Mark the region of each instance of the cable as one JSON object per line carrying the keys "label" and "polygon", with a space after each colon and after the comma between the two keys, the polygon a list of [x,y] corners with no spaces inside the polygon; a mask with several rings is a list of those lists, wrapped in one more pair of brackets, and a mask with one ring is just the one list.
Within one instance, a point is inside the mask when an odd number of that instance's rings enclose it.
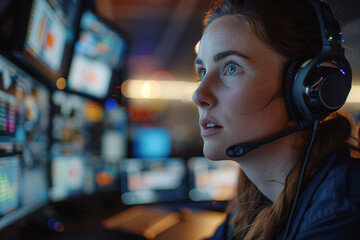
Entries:
{"label": "cable", "polygon": [[314,124],[312,136],[303,164],[300,176],[298,183],[296,192],[294,200],[292,206],[290,214],[286,227],[285,234],[283,239],[286,240],[287,237],[289,233],[290,228],[294,215],[299,195],[300,195],[303,179],[309,158],[310,153],[313,145],[317,129],[318,129],[319,123],[320,120],[316,120]]}

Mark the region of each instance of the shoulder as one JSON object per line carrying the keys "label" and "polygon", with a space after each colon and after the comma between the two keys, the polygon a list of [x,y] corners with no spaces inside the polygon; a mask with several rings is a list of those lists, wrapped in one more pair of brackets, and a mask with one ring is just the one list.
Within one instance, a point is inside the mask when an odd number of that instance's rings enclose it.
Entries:
{"label": "shoulder", "polygon": [[[301,223],[299,226],[299,233],[306,232],[310,229],[319,229],[320,227],[331,232],[329,228],[337,228],[342,229],[350,227],[360,226],[360,159],[351,157],[349,150],[341,150],[329,158],[333,158],[332,165],[313,191],[305,193],[309,195],[310,200],[307,204],[306,209],[303,214]],[[356,231],[356,234],[360,234],[360,229],[358,227],[350,231],[350,233]],[[309,184],[312,184],[311,180]]]}
{"label": "shoulder", "polygon": [[345,213],[352,210],[354,204],[360,204],[360,159],[351,157],[349,151],[346,150],[335,153],[335,157],[334,162],[322,181],[314,192],[310,193],[312,195],[309,207],[305,213],[304,218],[309,224],[314,221],[321,219],[327,216],[341,212]]}
{"label": "shoulder", "polygon": [[224,240],[229,239],[229,234],[232,234],[232,230],[230,221],[231,215],[231,213],[228,213],[224,222],[218,227],[213,235],[213,236],[210,237],[203,240]]}

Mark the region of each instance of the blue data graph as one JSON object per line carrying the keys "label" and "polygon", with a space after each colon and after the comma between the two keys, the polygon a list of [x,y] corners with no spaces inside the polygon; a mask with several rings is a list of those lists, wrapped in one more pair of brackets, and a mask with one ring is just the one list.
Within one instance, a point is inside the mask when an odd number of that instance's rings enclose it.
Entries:
{"label": "blue data graph", "polygon": [[16,157],[5,157],[0,159],[0,216],[5,214],[10,211],[18,207],[19,201],[19,176],[20,178],[19,169],[19,159]]}

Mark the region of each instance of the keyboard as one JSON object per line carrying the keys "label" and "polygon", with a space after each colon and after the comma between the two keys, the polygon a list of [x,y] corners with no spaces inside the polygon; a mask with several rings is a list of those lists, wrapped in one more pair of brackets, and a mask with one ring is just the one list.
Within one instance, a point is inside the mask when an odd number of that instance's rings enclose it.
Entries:
{"label": "keyboard", "polygon": [[181,214],[177,212],[170,211],[160,208],[162,207],[148,206],[134,206],[111,217],[103,221],[102,224],[105,228],[113,230],[120,230],[143,236],[147,239],[152,239],[162,232],[168,229],[176,224],[181,221]]}

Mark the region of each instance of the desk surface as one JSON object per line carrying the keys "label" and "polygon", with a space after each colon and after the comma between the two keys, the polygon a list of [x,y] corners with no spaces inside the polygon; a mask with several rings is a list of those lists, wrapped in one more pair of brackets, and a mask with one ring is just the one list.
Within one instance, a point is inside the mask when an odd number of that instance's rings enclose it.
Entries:
{"label": "desk surface", "polygon": [[212,236],[215,231],[220,224],[225,220],[226,215],[227,214],[213,211],[208,211],[200,211],[193,213],[189,218],[182,221],[176,225],[162,233],[157,236],[154,240],[170,240],[168,239],[177,240],[197,240]]}
{"label": "desk surface", "polygon": [[[122,239],[131,240],[142,240],[146,238],[119,231],[107,230],[102,227],[101,222],[110,216],[108,212],[107,214],[90,214],[81,219],[70,219],[65,224],[65,231],[58,233],[45,228],[43,223],[41,227],[37,224],[29,224],[25,227],[8,235],[4,240],[43,240],[76,240],[80,239],[95,240],[116,240]],[[189,210],[188,212],[180,222],[158,235],[154,240],[199,240],[211,236],[220,224],[225,220],[226,214],[222,212],[198,209],[196,210]]]}

